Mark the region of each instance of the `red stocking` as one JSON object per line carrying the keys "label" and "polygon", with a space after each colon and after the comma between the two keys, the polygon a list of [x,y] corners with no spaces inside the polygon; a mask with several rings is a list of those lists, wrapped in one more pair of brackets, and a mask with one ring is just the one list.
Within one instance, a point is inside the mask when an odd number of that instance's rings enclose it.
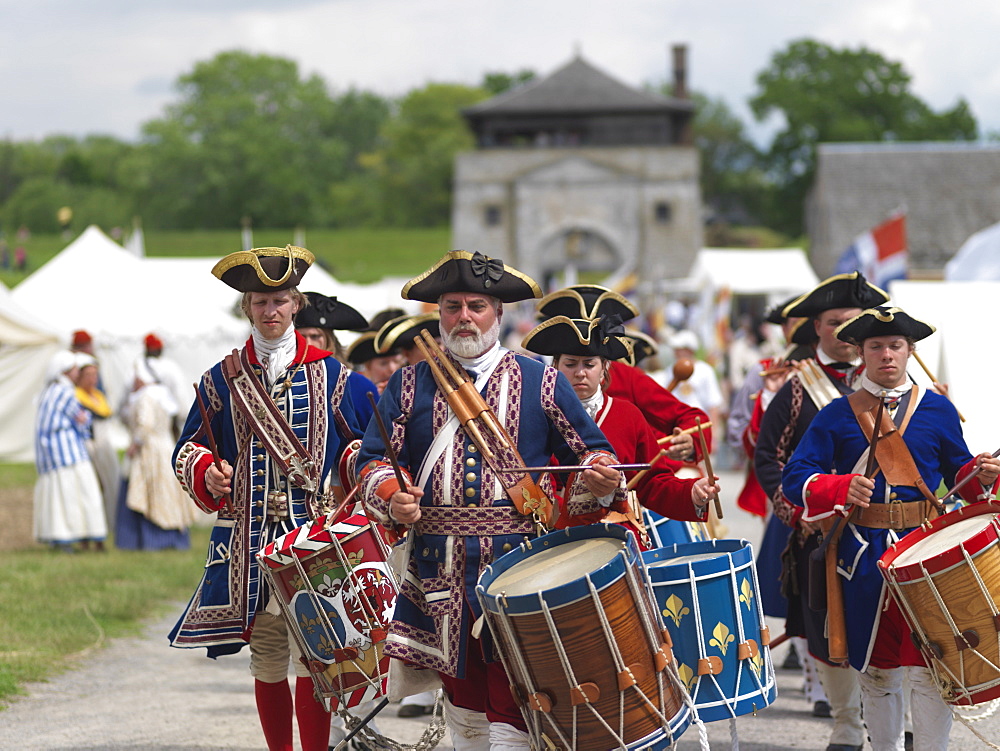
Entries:
{"label": "red stocking", "polygon": [[295,695],[295,712],[298,724],[300,740],[303,751],[328,751],[330,734],[331,714],[325,710],[323,703],[317,701],[314,695],[314,685],[311,677],[297,677]]}
{"label": "red stocking", "polygon": [[268,683],[255,679],[255,695],[258,714],[269,751],[292,751],[292,699],[289,685],[286,679],[276,683]]}

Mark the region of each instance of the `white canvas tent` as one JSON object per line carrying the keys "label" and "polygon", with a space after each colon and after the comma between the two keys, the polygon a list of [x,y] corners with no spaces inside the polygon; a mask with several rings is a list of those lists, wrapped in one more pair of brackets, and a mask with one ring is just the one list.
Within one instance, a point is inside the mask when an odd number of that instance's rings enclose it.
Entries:
{"label": "white canvas tent", "polygon": [[[991,320],[1000,291],[1000,282],[897,281],[890,284],[891,304],[936,327],[936,333],[917,344],[917,351],[929,370],[941,381],[949,384],[949,395],[966,420],[962,428],[972,454],[996,450],[1000,445],[1000,402],[984,393],[983,386],[1000,368],[1000,352],[995,347],[983,346],[983,328],[976,323]],[[929,385],[930,380],[914,360],[908,373],[920,384]]]}
{"label": "white canvas tent", "polygon": [[1000,222],[971,235],[945,267],[945,279],[949,281],[1000,281]]}
{"label": "white canvas tent", "polygon": [[38,396],[49,361],[62,345],[58,333],[36,320],[15,302],[9,289],[0,283],[0,413],[4,417],[0,422],[0,461],[17,462],[31,461],[33,457],[34,423]]}
{"label": "white canvas tent", "polygon": [[717,348],[716,333],[720,324],[729,320],[733,295],[766,295],[768,305],[773,305],[791,296],[805,292],[818,284],[819,280],[803,250],[798,248],[775,249],[705,248],[698,252],[689,276],[673,288],[677,291],[697,295],[697,316],[693,326],[707,349],[711,351]]}
{"label": "white canvas tent", "polygon": [[243,342],[248,332],[247,324],[229,311],[238,294],[210,276],[211,259],[139,259],[106,236],[98,227],[91,226],[59,253],[11,291],[15,301],[68,342],[72,330],[85,329],[93,336],[105,390],[113,406],[118,404],[127,391],[132,364],[142,352],[142,339],[153,331],[164,341],[165,355],[176,361],[193,383],[205,369]]}

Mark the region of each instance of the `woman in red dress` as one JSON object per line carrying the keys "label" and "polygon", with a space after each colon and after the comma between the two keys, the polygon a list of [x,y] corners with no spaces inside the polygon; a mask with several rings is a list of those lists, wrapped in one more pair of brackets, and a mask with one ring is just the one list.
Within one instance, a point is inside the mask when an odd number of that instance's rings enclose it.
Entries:
{"label": "woman in red dress", "polygon": [[[525,337],[521,347],[532,352],[553,357],[553,366],[567,377],[588,412],[608,438],[622,463],[652,463],[660,450],[655,435],[637,406],[623,399],[610,397],[605,392],[610,380],[610,362],[628,354],[628,346],[616,335],[622,331],[616,320],[604,316],[594,319],[573,319],[559,314],[542,322]],[[628,506],[623,508],[610,507],[594,514],[573,517],[574,524],[610,521],[623,524],[634,531],[643,547],[647,547],[644,528],[639,519],[640,505],[666,517],[683,521],[705,521],[708,500],[720,489],[706,478],[680,479],[668,468],[655,466],[644,472],[625,472],[630,489]]]}

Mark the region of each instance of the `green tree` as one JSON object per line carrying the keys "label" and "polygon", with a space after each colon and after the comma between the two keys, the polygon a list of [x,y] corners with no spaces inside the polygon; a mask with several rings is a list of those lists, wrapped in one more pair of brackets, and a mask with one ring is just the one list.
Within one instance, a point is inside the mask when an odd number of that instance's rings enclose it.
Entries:
{"label": "green tree", "polygon": [[694,140],[700,156],[700,184],[703,200],[714,218],[722,222],[755,223],[763,213],[769,189],[765,177],[760,151],[747,135],[744,124],[722,99],[716,99],[700,93],[693,93],[696,111],[693,127]]}
{"label": "green tree", "polygon": [[977,125],[965,99],[960,99],[953,108],[937,114],[910,91],[911,78],[900,63],[887,60],[881,55],[864,47],[838,49],[814,40],[805,39],[794,42],[773,56],[768,67],[756,76],[757,91],[749,103],[759,122],[773,117],[783,122],[767,153],[770,178],[777,188],[771,225],[792,235],[800,235],[803,228],[804,199],[815,175],[816,145],[822,142],[966,140],[976,139]]}
{"label": "green tree", "polygon": [[230,50],[195,66],[193,71],[179,78],[180,101],[167,108],[166,116],[144,125],[144,149],[127,168],[140,185],[141,206],[150,226],[236,227],[248,215],[257,225],[280,226],[326,222],[328,186],[356,169],[356,156],[372,146],[375,133],[388,112],[388,105],[374,95],[351,91],[335,100],[320,76],[301,77],[296,62],[281,58]]}
{"label": "green tree", "polygon": [[457,153],[474,148],[474,140],[460,113],[462,109],[489,96],[483,89],[454,84],[430,84],[421,89],[413,90],[400,101],[396,112],[381,128],[377,148],[361,157],[360,162],[366,172],[332,187],[331,197],[341,212],[352,211],[351,216],[338,215],[340,222],[402,227],[437,226],[450,222],[453,162]]}
{"label": "green tree", "polygon": [[536,73],[530,69],[523,69],[515,73],[511,74],[503,72],[488,72],[484,74],[482,82],[480,86],[492,96],[499,94],[527,82],[532,80],[536,77]]}

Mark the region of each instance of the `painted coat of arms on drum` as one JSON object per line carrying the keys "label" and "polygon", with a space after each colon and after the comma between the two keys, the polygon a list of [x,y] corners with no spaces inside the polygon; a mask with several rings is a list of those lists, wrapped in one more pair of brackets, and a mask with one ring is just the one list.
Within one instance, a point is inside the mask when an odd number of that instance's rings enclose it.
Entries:
{"label": "painted coat of arms on drum", "polygon": [[383,654],[384,641],[395,604],[397,589],[386,559],[386,546],[380,532],[364,516],[355,515],[336,523],[324,516],[302,526],[270,543],[258,556],[261,566],[309,668],[318,692],[336,708],[340,702],[351,707],[385,695],[389,658]]}

